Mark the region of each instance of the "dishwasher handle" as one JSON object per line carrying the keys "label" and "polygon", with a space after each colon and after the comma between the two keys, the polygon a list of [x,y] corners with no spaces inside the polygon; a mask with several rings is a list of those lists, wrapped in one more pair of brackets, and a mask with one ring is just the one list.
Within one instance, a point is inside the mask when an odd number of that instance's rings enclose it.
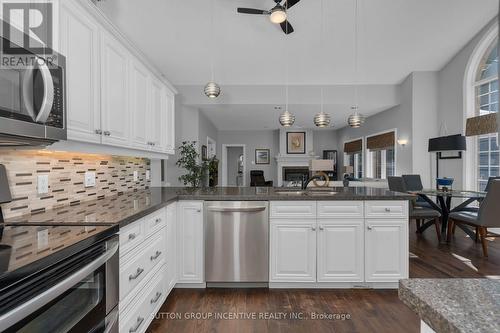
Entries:
{"label": "dishwasher handle", "polygon": [[207,207],[208,211],[215,212],[259,212],[264,211],[268,208],[265,206],[260,206],[256,207]]}

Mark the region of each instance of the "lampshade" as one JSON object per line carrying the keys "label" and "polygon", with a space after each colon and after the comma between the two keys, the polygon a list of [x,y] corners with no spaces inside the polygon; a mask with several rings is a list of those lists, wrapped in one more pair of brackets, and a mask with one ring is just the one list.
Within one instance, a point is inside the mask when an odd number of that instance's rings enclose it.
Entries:
{"label": "lampshade", "polygon": [[354,173],[354,167],[352,166],[344,166],[344,173],[350,174]]}
{"label": "lampshade", "polygon": [[454,151],[466,151],[466,137],[459,134],[455,135],[447,136],[429,139],[429,143],[428,152]]}
{"label": "lampshade", "polygon": [[12,198],[8,181],[6,169],[4,165],[0,164],[0,203],[4,203],[11,202]]}
{"label": "lampshade", "polygon": [[311,160],[310,163],[310,168],[309,166],[310,171],[334,171],[334,165],[333,160]]}

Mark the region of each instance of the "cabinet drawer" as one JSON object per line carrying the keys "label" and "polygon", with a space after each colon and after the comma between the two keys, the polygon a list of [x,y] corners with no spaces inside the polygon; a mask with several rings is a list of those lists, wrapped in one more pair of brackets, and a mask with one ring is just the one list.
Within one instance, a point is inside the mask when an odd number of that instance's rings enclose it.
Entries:
{"label": "cabinet drawer", "polygon": [[161,209],[145,218],[145,231],[146,237],[150,237],[149,236],[154,234],[166,226],[165,210]]}
{"label": "cabinet drawer", "polygon": [[302,218],[316,218],[316,201],[276,201],[270,203],[270,218],[285,218],[289,219]]}
{"label": "cabinet drawer", "polygon": [[365,201],[365,214],[366,218],[407,218],[409,213],[408,208],[408,201]]}
{"label": "cabinet drawer", "polygon": [[139,220],[121,229],[120,230],[119,238],[120,244],[120,256],[123,256],[133,248],[140,244],[144,239],[143,220]]}
{"label": "cabinet drawer", "polygon": [[120,300],[123,300],[144,278],[155,266],[164,260],[164,255],[162,241],[163,238],[157,237],[148,242],[150,244],[127,262],[121,263],[120,266]]}
{"label": "cabinet drawer", "polygon": [[364,218],[364,201],[320,201],[317,205],[317,212],[318,218]]}

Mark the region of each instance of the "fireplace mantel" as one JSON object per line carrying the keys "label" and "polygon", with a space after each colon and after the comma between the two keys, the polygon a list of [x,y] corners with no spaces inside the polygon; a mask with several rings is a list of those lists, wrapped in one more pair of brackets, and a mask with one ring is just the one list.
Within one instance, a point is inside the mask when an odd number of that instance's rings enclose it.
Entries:
{"label": "fireplace mantel", "polygon": [[319,156],[303,155],[293,156],[295,155],[279,155],[275,158],[277,162],[277,169],[278,187],[283,186],[283,168],[286,167],[309,167],[309,165],[311,160],[319,159]]}

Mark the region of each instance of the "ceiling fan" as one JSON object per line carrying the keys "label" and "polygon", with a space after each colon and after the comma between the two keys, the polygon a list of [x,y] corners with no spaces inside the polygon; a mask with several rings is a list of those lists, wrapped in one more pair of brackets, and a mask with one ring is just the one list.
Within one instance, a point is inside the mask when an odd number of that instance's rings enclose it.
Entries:
{"label": "ceiling fan", "polygon": [[280,24],[282,29],[285,34],[289,34],[294,32],[292,25],[288,22],[287,17],[287,10],[299,2],[301,0],[287,0],[282,4],[280,3],[284,0],[274,0],[276,6],[269,10],[264,10],[249,8],[238,8],[236,12],[246,14],[265,15],[269,15],[270,21],[275,24]]}

